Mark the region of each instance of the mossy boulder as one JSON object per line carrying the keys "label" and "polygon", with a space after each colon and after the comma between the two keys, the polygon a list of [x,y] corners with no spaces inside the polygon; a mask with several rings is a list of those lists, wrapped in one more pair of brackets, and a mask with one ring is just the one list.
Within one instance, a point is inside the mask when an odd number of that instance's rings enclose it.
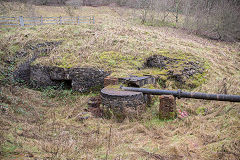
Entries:
{"label": "mossy boulder", "polygon": [[166,82],[168,81],[172,81],[174,82],[172,85],[177,88],[193,88],[197,87],[203,83],[204,83],[206,74],[204,61],[203,63],[202,61],[195,59],[197,58],[192,58],[188,56],[185,56],[189,59],[185,59],[184,56],[177,56],[174,58],[163,55],[160,55],[156,54],[158,55],[153,55],[147,58],[144,64],[145,68],[150,68],[154,69],[159,71],[157,72],[163,72],[163,74],[158,74],[159,80],[160,85],[164,87],[166,86]]}

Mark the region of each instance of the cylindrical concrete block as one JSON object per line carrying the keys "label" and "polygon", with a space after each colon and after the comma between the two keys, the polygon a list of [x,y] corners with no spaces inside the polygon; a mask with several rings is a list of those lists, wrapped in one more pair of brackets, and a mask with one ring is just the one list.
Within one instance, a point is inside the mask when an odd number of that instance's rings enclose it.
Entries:
{"label": "cylindrical concrete block", "polygon": [[176,117],[176,98],[174,96],[170,95],[162,95],[160,96],[159,97],[160,102],[159,109],[159,118],[162,119],[172,119]]}
{"label": "cylindrical concrete block", "polygon": [[115,88],[105,88],[101,90],[101,92],[102,104],[109,109],[110,109],[119,122],[121,122],[127,117],[130,119],[140,118],[141,114],[145,112],[146,107],[143,94],[141,92],[137,92],[123,91]]}

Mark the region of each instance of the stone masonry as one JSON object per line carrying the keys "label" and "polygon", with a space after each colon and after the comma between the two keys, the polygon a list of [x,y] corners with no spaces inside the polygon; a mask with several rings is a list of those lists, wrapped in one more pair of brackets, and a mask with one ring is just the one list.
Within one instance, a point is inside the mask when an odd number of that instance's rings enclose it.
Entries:
{"label": "stone masonry", "polygon": [[159,97],[160,102],[159,109],[159,118],[162,119],[171,119],[176,117],[176,100],[174,96],[170,95],[162,95],[160,96]]}
{"label": "stone masonry", "polygon": [[141,114],[146,110],[146,107],[143,94],[141,92],[137,92],[123,91],[117,89],[111,88],[105,88],[101,90],[101,94],[102,104],[106,107],[112,110],[112,111],[119,122],[121,122],[127,117],[130,119],[140,118]]}
{"label": "stone masonry", "polygon": [[36,87],[59,86],[58,85],[63,81],[71,81],[71,85],[73,90],[75,91],[84,92],[88,92],[92,89],[99,89],[103,87],[104,82],[104,78],[108,76],[110,73],[99,69],[93,68],[75,68],[65,69],[67,68],[54,67],[38,65],[31,65],[30,70],[30,79]]}
{"label": "stone masonry", "polygon": [[147,75],[145,76],[140,77],[136,76],[132,76],[123,78],[120,78],[118,79],[120,83],[123,83],[129,85],[127,86],[136,87],[141,87],[147,84],[155,84],[156,82],[155,78],[153,76]]}
{"label": "stone masonry", "polygon": [[113,77],[109,77],[109,76],[105,78],[104,81],[104,87],[106,87],[110,85],[118,85],[118,78]]}

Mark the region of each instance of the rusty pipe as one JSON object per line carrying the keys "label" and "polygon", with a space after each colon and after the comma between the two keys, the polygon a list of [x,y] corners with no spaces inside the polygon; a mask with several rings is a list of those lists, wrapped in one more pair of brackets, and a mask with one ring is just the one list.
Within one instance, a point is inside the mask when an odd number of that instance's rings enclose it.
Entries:
{"label": "rusty pipe", "polygon": [[125,87],[121,86],[120,89],[128,91],[141,92],[145,94],[160,95],[172,95],[180,99],[181,98],[190,98],[197,99],[212,100],[223,101],[236,102],[240,102],[240,95],[234,95],[216,94],[211,94],[196,92],[186,92],[179,89],[180,90],[175,91],[167,90],[151,89],[143,88]]}

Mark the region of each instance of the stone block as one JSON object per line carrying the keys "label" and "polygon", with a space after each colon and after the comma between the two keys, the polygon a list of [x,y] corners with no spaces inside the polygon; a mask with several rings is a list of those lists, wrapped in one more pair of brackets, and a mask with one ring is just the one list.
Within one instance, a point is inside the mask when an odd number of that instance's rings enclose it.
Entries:
{"label": "stone block", "polygon": [[34,86],[35,87],[40,87],[55,86],[58,84],[50,78],[50,68],[46,66],[38,65],[33,65],[31,66],[30,67],[30,79]]}
{"label": "stone block", "polygon": [[149,76],[148,75],[140,77],[136,76],[132,76],[124,78],[119,78],[119,82],[126,84],[131,87],[141,87],[147,84],[155,84],[156,82],[155,78],[153,76]]}
{"label": "stone block", "polygon": [[70,76],[70,72],[69,69],[57,67],[51,67],[50,73],[48,74],[50,74],[50,78],[53,80],[72,80],[72,78],[74,77]]}
{"label": "stone block", "polygon": [[109,77],[109,76],[105,78],[104,81],[104,87],[111,85],[117,85],[118,83],[118,78],[113,77]]}
{"label": "stone block", "polygon": [[159,97],[160,102],[159,109],[159,118],[162,119],[172,119],[176,117],[176,98],[174,96],[170,95],[162,95],[160,96]]}

